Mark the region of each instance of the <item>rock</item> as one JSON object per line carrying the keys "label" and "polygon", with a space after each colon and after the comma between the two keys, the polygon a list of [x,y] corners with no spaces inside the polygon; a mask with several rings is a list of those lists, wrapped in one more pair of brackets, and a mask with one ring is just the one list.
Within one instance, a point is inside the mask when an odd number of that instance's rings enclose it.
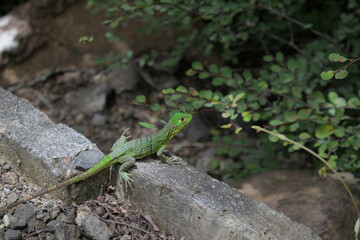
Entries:
{"label": "rock", "polygon": [[38,213],[36,216],[36,218],[46,223],[50,221],[51,219],[50,215],[46,212],[41,212],[42,213]]}
{"label": "rock", "polygon": [[35,209],[34,205],[30,202],[27,203],[16,207],[14,214],[14,219],[11,226],[12,229],[25,228],[23,227],[27,226],[27,231],[30,232],[34,230],[35,218]]}
{"label": "rock", "polygon": [[56,228],[56,227],[59,222],[58,220],[51,220],[53,221],[49,221],[46,225],[47,228]]}
{"label": "rock", "polygon": [[93,166],[105,156],[103,153],[95,150],[88,150],[80,153],[74,160],[75,168],[81,171],[85,171],[92,167]]}
{"label": "rock", "polygon": [[211,165],[212,163],[215,159],[216,153],[216,149],[215,147],[211,147],[205,150],[200,153],[198,158],[196,162],[196,168],[200,171],[205,172],[209,172],[211,169]]}
{"label": "rock", "polygon": [[11,192],[8,197],[7,199],[7,203],[8,205],[13,203],[17,201],[19,197],[17,193],[13,192]]}
{"label": "rock", "polygon": [[28,35],[31,31],[30,26],[27,22],[17,16],[12,14],[8,14],[0,18],[0,65],[8,62],[9,60],[4,53],[15,52],[18,50],[20,44],[20,40]]}
{"label": "rock", "polygon": [[14,220],[13,220],[11,225],[11,229],[21,229],[25,228],[26,224],[26,219],[20,218],[14,218]]}
{"label": "rock", "polygon": [[4,189],[3,189],[5,194],[8,195],[12,193],[12,191],[8,188],[4,187]]}
{"label": "rock", "polygon": [[116,94],[119,94],[127,90],[134,90],[135,87],[138,81],[138,77],[134,69],[129,66],[127,69],[124,69],[120,66],[119,66],[112,69],[107,73],[107,77],[106,81],[109,85],[111,88],[115,90]]}
{"label": "rock", "polygon": [[[0,151],[14,166],[35,183],[43,187],[53,185],[64,179],[79,174],[74,168],[74,160],[80,153],[86,149],[98,150],[96,145],[92,143],[84,136],[80,134],[73,129],[61,123],[56,124],[49,119],[46,115],[25,102],[19,99],[9,92],[0,87],[0,126]],[[70,195],[67,187],[49,194],[65,200],[78,202],[85,199],[98,192],[99,187],[108,179],[108,170],[98,174],[94,177],[72,186]]]}
{"label": "rock", "polygon": [[60,210],[59,206],[55,206],[51,208],[50,208],[49,212],[52,219],[54,219],[60,214]]}
{"label": "rock", "polygon": [[[318,176],[315,171],[300,171],[280,170],[278,171],[264,172],[241,181],[238,190],[251,198],[266,204],[296,221],[312,228],[314,232],[324,239],[354,239],[353,227],[356,220],[356,215],[349,196],[341,183],[330,176],[325,179]],[[351,190],[359,202],[360,188],[359,181],[351,177],[347,181]]]}
{"label": "rock", "polygon": [[6,231],[5,234],[5,240],[20,240],[21,238],[21,231],[17,230],[14,230],[10,229]]}
{"label": "rock", "polygon": [[94,114],[95,112],[99,112],[105,109],[108,94],[110,93],[110,88],[105,84],[100,84],[98,85],[94,85],[81,90],[76,98],[73,102],[73,107],[78,110],[78,111],[88,115]]}
{"label": "rock", "polygon": [[14,217],[11,215],[6,214],[3,218],[3,222],[5,227],[10,227],[12,223]]}
{"label": "rock", "polygon": [[76,240],[80,238],[81,233],[79,229],[76,225],[70,224],[68,224],[64,222],[61,222],[56,225],[55,236],[57,240]]}
{"label": "rock", "polygon": [[102,240],[106,240],[110,238],[111,234],[111,232],[106,223],[99,220],[99,218],[90,213],[86,211],[80,211],[77,216],[75,222],[76,220],[77,225],[80,226],[84,233],[86,235],[94,239]]}
{"label": "rock", "polygon": [[[116,192],[117,196],[140,209],[143,214],[150,215],[154,223],[160,228],[166,229],[177,239],[184,237],[189,240],[206,239],[216,240],[261,239],[283,239],[290,240],[307,239],[320,239],[310,228],[292,221],[291,219],[261,203],[247,197],[225,183],[218,181],[190,166],[184,160],[179,160],[178,164],[171,166],[154,161],[137,161],[134,168],[129,169],[133,182],[133,188],[127,191],[121,178],[117,173]],[[120,166],[114,165],[115,174]]]}
{"label": "rock", "polygon": [[2,177],[3,182],[6,184],[14,185],[17,184],[18,180],[17,175],[13,172],[6,172]]}
{"label": "rock", "polygon": [[106,122],[106,117],[103,115],[97,113],[95,114],[94,114],[91,120],[92,123],[96,126],[100,126],[105,124]]}
{"label": "rock", "polygon": [[5,229],[1,227],[0,228],[0,239],[5,239]]}

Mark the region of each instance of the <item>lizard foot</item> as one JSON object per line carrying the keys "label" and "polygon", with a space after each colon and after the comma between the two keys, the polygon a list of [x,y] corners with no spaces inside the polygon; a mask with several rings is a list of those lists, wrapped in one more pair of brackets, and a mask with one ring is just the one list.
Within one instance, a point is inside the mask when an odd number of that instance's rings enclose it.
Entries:
{"label": "lizard foot", "polygon": [[131,189],[132,187],[131,182],[134,181],[130,178],[130,174],[129,174],[125,172],[119,171],[119,174],[122,180],[122,182],[123,180],[125,184],[125,188],[127,191],[127,187],[128,185]]}
{"label": "lizard foot", "polygon": [[177,164],[181,163],[180,162],[179,158],[180,160],[180,158],[176,156],[170,156],[172,157],[167,157],[165,160],[166,163],[170,165]]}

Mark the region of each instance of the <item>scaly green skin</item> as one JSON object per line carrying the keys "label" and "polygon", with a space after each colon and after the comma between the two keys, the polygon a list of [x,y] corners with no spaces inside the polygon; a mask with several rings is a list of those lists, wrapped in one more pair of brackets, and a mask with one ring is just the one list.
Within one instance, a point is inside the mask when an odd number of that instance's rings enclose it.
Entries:
{"label": "scaly green skin", "polygon": [[127,129],[115,143],[112,148],[112,152],[106,156],[92,167],[83,173],[70,179],[38,192],[26,198],[20,200],[1,209],[0,208],[0,213],[18,205],[22,204],[32,199],[40,196],[86,179],[94,175],[104,169],[116,163],[122,164],[119,170],[119,174],[125,182],[126,186],[130,184],[131,180],[128,173],[125,172],[134,165],[136,159],[140,159],[155,153],[162,160],[171,165],[174,161],[173,157],[169,158],[163,152],[171,138],[183,129],[192,120],[192,115],[184,113],[176,113],[159,132],[154,135],[141,138],[126,142],[127,138],[124,135]]}

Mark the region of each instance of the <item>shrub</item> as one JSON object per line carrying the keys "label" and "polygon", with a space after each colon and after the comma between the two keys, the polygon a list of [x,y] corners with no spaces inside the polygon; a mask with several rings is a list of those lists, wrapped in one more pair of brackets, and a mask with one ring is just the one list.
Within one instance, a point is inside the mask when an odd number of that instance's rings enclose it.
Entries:
{"label": "shrub", "polygon": [[[163,89],[164,101],[167,106],[189,112],[210,108],[218,111],[227,122],[221,128],[232,128],[238,135],[244,122],[257,122],[272,131],[281,133],[296,141],[313,149],[333,166],[356,174],[360,174],[360,161],[359,157],[360,145],[360,92],[359,69],[355,59],[348,59],[349,56],[360,56],[360,42],[358,38],[360,29],[359,9],[355,0],[318,2],[284,0],[271,2],[263,0],[243,1],[227,1],[223,0],[205,1],[187,1],[183,0],[105,1],[89,0],[88,5],[94,9],[104,8],[109,19],[103,22],[113,28],[131,19],[138,18],[147,23],[149,28],[178,30],[177,44],[167,59],[160,61],[165,67],[177,63],[189,52],[200,48],[205,56],[216,55],[221,64],[193,61],[186,74],[191,80],[190,84],[172,89]],[[251,166],[240,164],[239,168],[247,173],[279,166],[275,163],[254,162]],[[151,66],[150,61],[159,61],[153,51],[143,57],[142,66]],[[236,157],[243,151],[231,146],[218,152]],[[271,136],[263,135],[258,141],[262,142],[267,141],[275,142],[279,140]],[[260,147],[261,154],[265,159],[273,148]],[[300,148],[295,145],[285,144],[288,151],[293,152]],[[222,138],[214,135],[214,141],[226,142],[228,137]],[[244,139],[237,138],[239,145],[243,145]],[[321,167],[320,173],[325,173],[326,169]],[[237,149],[237,155],[232,154]]]}

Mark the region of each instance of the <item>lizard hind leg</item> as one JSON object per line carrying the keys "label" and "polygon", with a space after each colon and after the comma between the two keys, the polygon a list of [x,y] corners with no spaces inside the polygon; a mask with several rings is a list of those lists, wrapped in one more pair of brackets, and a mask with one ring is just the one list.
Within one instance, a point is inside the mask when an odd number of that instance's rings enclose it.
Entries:
{"label": "lizard hind leg", "polygon": [[126,143],[126,140],[131,136],[124,136],[125,134],[129,129],[128,127],[122,134],[120,138],[114,143],[111,149],[111,151],[114,151],[115,150],[120,146]]}
{"label": "lizard hind leg", "polygon": [[130,174],[126,172],[129,169],[135,164],[136,159],[130,156],[125,156],[127,155],[120,157],[119,158],[115,160],[122,165],[120,166],[119,171],[119,175],[124,182],[125,184],[125,186],[126,190],[127,189],[128,184],[131,189],[132,187],[131,183],[132,181],[131,177],[130,179]]}

